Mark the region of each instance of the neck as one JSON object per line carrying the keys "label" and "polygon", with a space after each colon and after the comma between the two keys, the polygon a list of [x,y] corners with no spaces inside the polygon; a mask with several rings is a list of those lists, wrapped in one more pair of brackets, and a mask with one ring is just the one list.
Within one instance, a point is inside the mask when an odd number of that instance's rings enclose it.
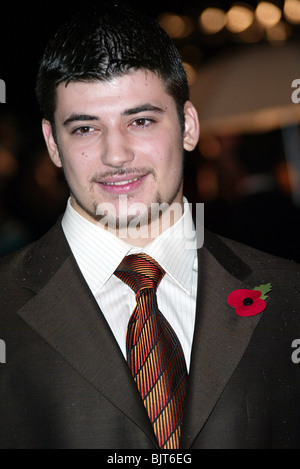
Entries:
{"label": "neck", "polygon": [[96,219],[93,215],[89,213],[78,205],[73,197],[71,197],[71,204],[78,213],[91,222],[100,226],[126,242],[132,246],[141,247],[145,246],[155,239],[176,223],[180,219],[184,212],[184,204],[182,198],[178,201],[171,203],[170,205],[166,204],[167,208],[165,209],[159,204],[153,206],[150,211],[150,214],[147,220],[140,220],[138,216],[132,219],[126,226],[119,228],[114,225],[111,227],[105,218],[101,221]]}
{"label": "neck", "polygon": [[[171,204],[166,210],[159,214],[151,214],[151,220],[147,223],[140,223],[136,220],[134,220],[125,227],[113,231],[114,234],[129,244],[138,247],[144,247],[155,239],[176,223],[181,217],[184,211],[184,206],[182,201]],[[109,226],[104,228],[110,231]]]}

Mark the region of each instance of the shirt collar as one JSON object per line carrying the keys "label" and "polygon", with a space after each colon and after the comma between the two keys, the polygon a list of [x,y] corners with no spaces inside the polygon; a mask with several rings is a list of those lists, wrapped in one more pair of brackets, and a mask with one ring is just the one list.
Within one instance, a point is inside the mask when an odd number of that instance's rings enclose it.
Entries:
{"label": "shirt collar", "polygon": [[120,263],[125,256],[132,253],[144,252],[154,258],[162,267],[171,278],[175,282],[188,293],[191,293],[192,277],[192,270],[197,259],[196,238],[191,212],[188,202],[184,198],[184,213],[180,219],[153,241],[143,248],[137,248],[105,230],[100,226],[89,221],[83,217],[72,207],[69,198],[62,222],[62,228],[76,260],[92,292],[96,294],[99,290],[113,274]]}
{"label": "shirt collar", "polygon": [[[196,235],[189,202],[184,198],[184,212],[177,222],[165,231],[153,241],[141,249],[139,247],[139,252],[144,252],[156,260],[170,277],[183,289],[190,294],[192,285],[192,270],[197,260],[196,239]],[[130,252],[136,252],[136,248],[132,248]]]}

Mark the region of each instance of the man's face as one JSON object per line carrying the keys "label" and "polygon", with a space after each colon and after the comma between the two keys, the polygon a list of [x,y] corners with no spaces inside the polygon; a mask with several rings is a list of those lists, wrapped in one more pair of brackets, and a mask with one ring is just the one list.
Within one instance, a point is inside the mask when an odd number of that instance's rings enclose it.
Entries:
{"label": "man's face", "polygon": [[197,117],[195,109],[189,101],[185,106],[185,130],[182,134],[174,99],[167,93],[161,80],[150,72],[136,71],[106,82],[71,82],[67,86],[63,83],[58,86],[55,119],[57,139],[55,143],[49,121],[43,121],[43,131],[50,155],[56,166],[62,166],[71,192],[71,203],[78,212],[89,220],[97,222],[104,204],[112,219],[129,221],[139,213],[150,211],[151,204],[164,202],[170,205],[176,202],[182,203],[182,181],[183,151],[194,149],[198,139]]}

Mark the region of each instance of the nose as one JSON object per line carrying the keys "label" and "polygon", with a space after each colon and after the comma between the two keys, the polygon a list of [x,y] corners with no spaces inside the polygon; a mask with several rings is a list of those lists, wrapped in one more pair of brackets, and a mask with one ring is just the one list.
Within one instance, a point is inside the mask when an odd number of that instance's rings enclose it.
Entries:
{"label": "nose", "polygon": [[134,152],[132,146],[129,141],[128,137],[121,131],[115,131],[107,132],[104,139],[104,145],[102,151],[102,163],[108,166],[119,168],[129,162],[133,161],[134,157]]}

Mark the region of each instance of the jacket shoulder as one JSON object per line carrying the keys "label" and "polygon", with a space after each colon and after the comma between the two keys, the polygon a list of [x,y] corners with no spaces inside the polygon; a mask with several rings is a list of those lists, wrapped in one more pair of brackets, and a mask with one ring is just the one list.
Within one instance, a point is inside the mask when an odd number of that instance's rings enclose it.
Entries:
{"label": "jacket shoulder", "polygon": [[38,290],[43,286],[43,282],[46,283],[49,278],[60,266],[69,254],[70,250],[67,242],[62,230],[60,219],[46,234],[36,241],[13,253],[0,259],[0,296],[2,305],[9,301],[9,298],[16,299],[19,295],[20,290],[24,291],[30,283],[32,291],[35,284],[39,286]]}
{"label": "jacket shoulder", "polygon": [[253,288],[262,284],[272,283],[272,294],[276,296],[281,305],[284,304],[291,310],[297,310],[297,317],[300,306],[300,264],[296,262],[266,253],[236,241],[210,233],[205,235],[205,246],[217,260],[230,274],[251,285],[253,284]]}
{"label": "jacket shoulder", "polygon": [[233,240],[225,238],[218,236],[227,246],[247,263],[252,269],[263,268],[273,270],[283,270],[292,272],[296,273],[300,276],[300,264],[292,260],[287,259],[276,256],[259,250],[249,246]]}
{"label": "jacket shoulder", "polygon": [[234,240],[209,232],[205,232],[205,246],[217,257],[225,262],[231,258],[238,256],[237,257],[252,269],[261,268],[261,267],[273,269],[282,269],[295,272],[300,272],[300,264],[291,260],[282,258],[257,249]]}

